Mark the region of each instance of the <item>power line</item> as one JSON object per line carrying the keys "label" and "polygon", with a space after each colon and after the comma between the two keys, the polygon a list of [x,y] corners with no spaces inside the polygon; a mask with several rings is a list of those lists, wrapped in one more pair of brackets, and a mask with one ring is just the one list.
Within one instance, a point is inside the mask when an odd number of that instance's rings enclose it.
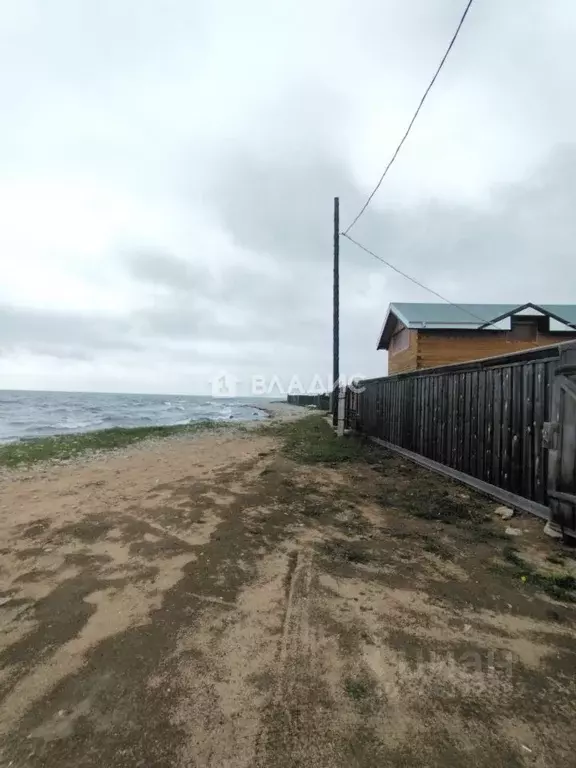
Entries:
{"label": "power line", "polygon": [[355,218],[343,234],[347,234],[361,217],[381,185],[388,172],[396,159],[412,128],[422,108],[424,103],[447,59],[448,56],[457,38],[474,0],[469,0],[454,34],[444,55],[431,81],[426,89],[412,118],[403,136],[392,157],[388,163],[377,184],[365,203]]}
{"label": "power line", "polygon": [[483,324],[492,324],[491,322],[471,312],[466,307],[457,304],[448,299],[398,268],[393,264],[387,261],[345,233],[343,231],[342,236],[373,257],[383,263],[394,271],[415,284],[449,304],[457,308],[478,320]]}

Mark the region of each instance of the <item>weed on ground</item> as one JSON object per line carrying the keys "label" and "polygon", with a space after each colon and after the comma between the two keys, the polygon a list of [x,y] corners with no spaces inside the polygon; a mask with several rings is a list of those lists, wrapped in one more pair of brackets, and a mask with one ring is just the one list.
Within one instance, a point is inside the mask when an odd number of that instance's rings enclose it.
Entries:
{"label": "weed on ground", "polygon": [[544,592],[555,599],[566,602],[576,602],[576,578],[570,574],[554,573],[545,573],[537,569],[523,558],[517,549],[511,546],[506,546],[501,554],[506,564],[506,569],[514,578],[518,579],[523,583],[529,584]]}
{"label": "weed on ground", "polygon": [[226,423],[205,420],[186,425],[125,428],[116,428],[72,435],[64,435],[26,440],[0,446],[0,466],[13,467],[51,460],[64,461],[92,451],[104,451],[122,448],[147,439],[155,439],[178,435],[190,435],[201,431],[222,429],[233,425]]}
{"label": "weed on ground", "polygon": [[342,437],[338,437],[329,423],[321,416],[315,414],[294,422],[266,425],[260,428],[264,434],[269,434],[280,438],[284,455],[299,463],[312,464],[316,463],[339,464],[345,462],[374,461],[375,447],[368,441],[353,435]]}

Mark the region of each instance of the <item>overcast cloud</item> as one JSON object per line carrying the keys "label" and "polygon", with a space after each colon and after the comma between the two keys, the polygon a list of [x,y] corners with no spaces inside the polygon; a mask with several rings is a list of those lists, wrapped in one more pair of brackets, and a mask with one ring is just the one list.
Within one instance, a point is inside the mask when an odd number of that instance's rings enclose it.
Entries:
{"label": "overcast cloud", "polygon": [[[439,60],[463,10],[464,0],[300,0],[195,1],[191,0],[0,0],[0,251],[4,268],[0,288],[0,388],[207,393],[210,379],[227,370],[247,384],[252,374],[299,376],[304,383],[331,370],[332,199],[339,194],[343,226],[352,219],[382,171]],[[576,8],[572,0],[477,0],[414,130],[370,209],[352,232],[356,239],[456,302],[575,302],[576,109],[574,105]],[[342,369],[375,376],[386,371],[386,353],[376,352],[376,341],[389,301],[431,301],[431,296],[343,240],[342,249]]]}

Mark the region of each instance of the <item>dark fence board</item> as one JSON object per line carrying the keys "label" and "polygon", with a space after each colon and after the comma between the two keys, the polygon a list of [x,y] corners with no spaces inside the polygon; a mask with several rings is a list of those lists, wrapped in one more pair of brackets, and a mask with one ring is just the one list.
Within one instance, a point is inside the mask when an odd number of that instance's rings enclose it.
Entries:
{"label": "dark fence board", "polygon": [[485,431],[484,427],[485,419],[485,395],[486,371],[477,371],[477,391],[476,424],[477,441],[476,450],[476,467],[475,476],[480,479],[484,479],[484,463],[485,441]]}
{"label": "dark fence board", "polygon": [[512,390],[511,413],[511,446],[510,461],[511,465],[510,476],[510,490],[517,494],[521,494],[522,484],[522,466],[521,462],[522,434],[522,416],[523,412],[522,403],[522,395],[523,371],[521,366],[514,366],[512,370]]}
{"label": "dark fence board", "polygon": [[502,410],[501,406],[502,394],[502,372],[500,368],[493,370],[493,390],[492,394],[493,400],[493,408],[492,421],[493,425],[492,444],[492,483],[502,488],[501,473],[501,453],[502,431]]}
{"label": "dark fence board", "polygon": [[511,371],[509,367],[502,368],[502,392],[501,399],[502,419],[501,442],[501,472],[499,486],[510,490],[511,466],[511,400],[512,396]]}
{"label": "dark fence board", "polygon": [[533,416],[534,436],[534,494],[533,498],[537,501],[543,503],[545,498],[544,467],[542,437],[542,426],[544,421],[546,390],[546,368],[544,363],[537,363],[535,366],[534,381],[534,412]]}
{"label": "dark fence board", "polygon": [[533,436],[534,389],[534,364],[529,364],[523,367],[522,398],[522,468],[523,472],[522,479],[522,487],[519,494],[528,498],[532,498],[534,485],[533,478],[534,455]]}
{"label": "dark fence board", "polygon": [[300,406],[314,405],[321,410],[330,410],[330,394],[317,394],[313,395],[297,394],[287,394],[287,403]]}
{"label": "dark fence board", "polygon": [[485,403],[485,447],[484,470],[484,479],[486,482],[493,483],[493,463],[494,441],[494,423],[493,419],[494,403],[494,393],[493,388],[494,370],[486,370]]}
{"label": "dark fence board", "polygon": [[[366,433],[489,484],[542,505],[547,504],[547,468],[548,453],[542,441],[543,423],[550,419],[550,394],[560,351],[571,344],[548,348],[545,354],[541,349],[484,360],[370,380],[362,383],[364,390],[346,398],[347,408],[354,408],[354,413],[347,416],[346,422]],[[296,396],[289,396],[289,401],[295,401]]]}

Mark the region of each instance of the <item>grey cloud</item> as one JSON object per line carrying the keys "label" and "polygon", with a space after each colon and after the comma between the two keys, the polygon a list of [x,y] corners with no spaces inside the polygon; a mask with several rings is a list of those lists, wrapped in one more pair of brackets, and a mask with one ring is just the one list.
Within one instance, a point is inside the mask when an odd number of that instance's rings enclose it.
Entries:
{"label": "grey cloud", "polygon": [[[378,196],[351,233],[353,237],[412,276],[455,301],[573,301],[573,286],[576,279],[576,260],[573,252],[576,239],[576,220],[571,213],[576,194],[576,144],[556,147],[546,160],[523,180],[493,189],[488,202],[455,204],[439,200],[406,207],[379,208]],[[340,195],[343,227],[354,217],[368,192],[358,188],[346,166],[321,148],[301,154],[297,162],[287,163],[281,150],[283,135],[275,136],[280,148],[274,161],[269,154],[265,162],[257,152],[246,147],[237,157],[226,156],[226,171],[210,200],[223,228],[244,248],[258,252],[284,267],[307,286],[330,286],[332,238],[331,221],[333,195]],[[395,300],[429,301],[437,299],[342,239],[342,297],[350,290],[361,290],[373,274],[385,275],[385,287],[380,304],[342,316],[342,355],[357,369],[365,359],[378,369],[378,359],[374,354],[375,340],[388,303]],[[314,304],[307,290],[300,291],[298,280],[287,280],[285,298],[289,296],[294,315],[304,322]],[[318,318],[314,336],[318,345],[329,336],[331,320],[329,297],[322,302],[323,318]],[[273,297],[259,296],[263,306],[274,306]],[[246,290],[243,301],[250,301],[250,290]]]}
{"label": "grey cloud", "polygon": [[130,325],[124,321],[115,320],[94,316],[85,316],[75,313],[62,313],[0,305],[0,345],[6,353],[23,350],[34,353],[64,358],[85,359],[92,359],[102,352],[113,350],[136,350],[140,348],[138,342],[130,337]]}
{"label": "grey cloud", "polygon": [[[576,238],[576,220],[570,213],[576,193],[576,145],[559,146],[527,179],[494,189],[488,203],[454,204],[438,200],[403,208],[379,209],[378,195],[350,235],[386,259],[424,282],[447,278],[458,280],[460,300],[475,298],[488,300],[494,291],[521,300],[539,290],[538,299],[558,297],[559,284],[567,271],[574,274],[576,269],[572,245]],[[263,163],[256,154],[244,152],[236,160],[227,158],[225,184],[211,200],[222,224],[242,246],[268,255],[298,272],[330,264],[332,244],[331,217],[333,195],[340,194],[342,226],[352,220],[366,196],[355,184],[348,169],[342,163],[318,151],[291,165],[280,161]],[[357,271],[372,272],[387,269],[343,240],[343,259],[350,259]],[[388,271],[391,284],[401,294],[414,293],[414,287]],[[250,197],[233,206],[229,203],[239,195],[242,186],[251,189]],[[508,282],[514,275],[515,285]]]}
{"label": "grey cloud", "polygon": [[[160,13],[152,0],[90,3],[86,0],[10,3],[16,23],[0,36],[5,77],[0,81],[7,117],[2,133],[7,178],[51,179],[57,185],[100,185],[118,205],[118,224],[110,224],[110,243],[119,243],[118,265],[127,293],[118,299],[127,314],[118,319],[0,306],[0,344],[7,354],[22,348],[41,355],[100,360],[113,353],[136,354],[149,361],[230,362],[295,368],[301,360],[309,369],[329,367],[331,346],[332,198],[340,195],[342,223],[346,227],[370,192],[370,182],[359,184],[357,148],[364,168],[371,163],[376,180],[396,139],[389,127],[411,111],[463,8],[460,0],[430,4],[369,0],[357,7],[344,0],[321,7],[298,2],[269,16],[265,2],[201,4],[167,0]],[[576,196],[576,149],[568,143],[545,157],[553,143],[572,133],[574,107],[566,95],[571,78],[573,19],[568,2],[524,2],[520,29],[517,10],[492,0],[476,3],[458,44],[393,172],[352,235],[411,275],[457,301],[572,301],[575,277],[573,203]],[[344,240],[342,244],[342,365],[370,374],[384,371],[385,357],[373,349],[388,301],[433,298]],[[411,178],[444,183],[432,161],[437,135],[443,148],[442,166],[458,188],[457,157],[467,157],[471,147],[492,148],[500,179],[518,172],[517,182],[494,188],[488,200],[447,202],[448,198],[401,206],[392,193],[405,168]],[[223,270],[218,253],[194,255],[195,227],[207,242],[231,242],[238,262]],[[518,163],[506,166],[506,153],[517,154],[507,135],[519,140]],[[530,174],[528,168],[540,152],[545,161]],[[30,20],[18,20],[21,5],[31,9]],[[473,108],[477,129],[464,111]],[[454,137],[454,157],[445,137]],[[295,52],[283,65],[282,52]],[[110,213],[102,212],[103,230]]]}
{"label": "grey cloud", "polygon": [[211,290],[212,280],[205,267],[201,268],[193,263],[168,252],[144,250],[130,253],[125,259],[128,270],[133,277],[142,282],[171,289],[177,291],[200,291],[204,293]]}

